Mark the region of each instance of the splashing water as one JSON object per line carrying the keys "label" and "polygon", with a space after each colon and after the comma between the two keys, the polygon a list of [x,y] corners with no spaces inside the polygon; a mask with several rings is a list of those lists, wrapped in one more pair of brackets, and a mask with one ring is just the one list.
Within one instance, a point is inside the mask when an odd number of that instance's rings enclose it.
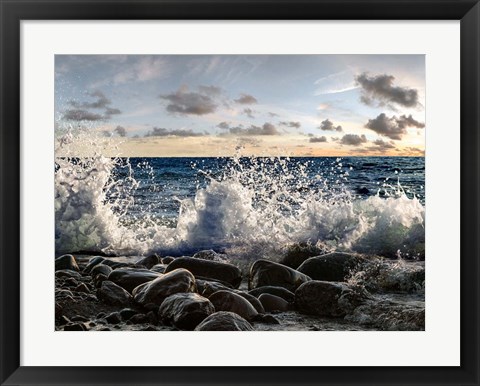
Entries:
{"label": "splashing water", "polygon": [[[274,258],[285,245],[305,242],[326,244],[330,249],[347,250],[390,257],[399,256],[424,257],[424,207],[416,196],[408,196],[401,186],[384,186],[374,195],[366,198],[357,196],[347,188],[348,170],[338,158],[333,167],[314,171],[315,165],[308,161],[299,162],[289,158],[247,158],[236,156],[224,162],[221,170],[205,170],[195,165],[196,172],[206,182],[197,186],[193,197],[175,198],[173,194],[167,199],[180,201],[178,213],[174,222],[167,225],[155,216],[163,202],[154,199],[133,217],[131,213],[139,183],[129,161],[118,157],[108,158],[102,155],[101,148],[95,155],[81,158],[57,158],[55,168],[55,192],[56,248],[58,252],[71,252],[81,250],[100,251],[118,254],[143,254],[154,252],[177,254],[211,248],[223,250],[233,257],[255,254],[255,258],[269,257]],[[58,140],[59,146],[72,146],[78,141],[64,136]]]}

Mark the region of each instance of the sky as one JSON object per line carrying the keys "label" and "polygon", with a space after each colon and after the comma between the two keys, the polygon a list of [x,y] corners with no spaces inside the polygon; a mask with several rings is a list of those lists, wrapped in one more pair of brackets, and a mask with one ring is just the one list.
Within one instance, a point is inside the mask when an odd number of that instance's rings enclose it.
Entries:
{"label": "sky", "polygon": [[56,151],[62,156],[62,140],[67,132],[86,130],[115,148],[115,155],[132,156],[228,156],[240,152],[245,155],[334,156],[423,156],[425,145],[425,57],[421,55],[56,55],[55,60],[55,132],[59,145]]}

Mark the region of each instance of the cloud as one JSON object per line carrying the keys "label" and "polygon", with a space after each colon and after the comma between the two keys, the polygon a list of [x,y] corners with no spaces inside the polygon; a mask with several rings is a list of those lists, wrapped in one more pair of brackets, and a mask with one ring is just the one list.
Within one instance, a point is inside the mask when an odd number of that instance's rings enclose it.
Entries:
{"label": "cloud", "polygon": [[423,150],[413,147],[408,147],[403,150],[409,154],[407,155],[414,156],[425,156],[425,150]]}
{"label": "cloud", "polygon": [[220,122],[216,127],[226,130],[230,128],[230,124],[228,122],[224,121],[222,122]]}
{"label": "cloud", "polygon": [[251,126],[247,128],[237,127],[231,127],[229,130],[230,134],[237,135],[256,135],[263,136],[278,135],[280,134],[276,128],[273,124],[267,122],[262,126],[251,125]]}
{"label": "cloud", "polygon": [[338,125],[339,126],[335,126],[329,119],[325,119],[327,120],[322,121],[319,127],[318,128],[324,131],[334,131],[341,132],[343,131],[342,126]]}
{"label": "cloud", "polygon": [[[72,108],[65,111],[63,115],[63,119],[77,121],[104,121],[110,119],[112,115],[122,114],[120,109],[111,107],[111,100],[107,98],[103,92],[98,90],[88,93],[88,97],[96,98],[92,101],[85,101],[81,102],[73,100],[67,102]],[[89,111],[89,110],[97,110],[104,109],[103,114],[96,112]]]}
{"label": "cloud", "polygon": [[374,140],[376,141],[370,142],[375,146],[371,146],[367,147],[368,150],[373,151],[385,151],[389,150],[394,149],[396,148],[394,142],[392,141],[387,142],[380,139]]}
{"label": "cloud", "polygon": [[126,135],[126,130],[125,128],[121,126],[117,126],[114,131],[115,132],[121,137],[125,137]]}
{"label": "cloud", "polygon": [[132,64],[128,63],[122,63],[118,66],[122,69],[116,73],[113,78],[113,82],[116,84],[122,84],[133,81],[138,81],[142,82],[165,77],[170,71],[171,67],[165,59],[151,56],[142,56]]}
{"label": "cloud", "polygon": [[340,142],[341,144],[351,146],[358,146],[362,144],[367,142],[365,135],[361,135],[361,136],[354,134],[346,134],[341,138]]}
{"label": "cloud", "polygon": [[370,119],[364,126],[380,135],[387,137],[394,140],[401,140],[403,135],[407,134],[407,128],[411,127],[418,128],[424,128],[426,124],[416,121],[410,114],[409,116],[403,115],[397,118],[396,116],[391,117],[387,117],[385,113],[382,113],[374,119]]}
{"label": "cloud", "polygon": [[204,136],[204,134],[202,133],[196,133],[190,130],[180,129],[170,129],[160,128],[154,127],[151,131],[146,134],[145,133],[145,137],[165,137],[169,136],[186,137],[195,137]]}
{"label": "cloud", "polygon": [[251,118],[255,118],[255,116],[253,114],[256,112],[250,108],[245,108],[242,113],[246,115]]}
{"label": "cloud", "polygon": [[106,120],[106,117],[104,115],[96,113],[81,109],[68,109],[63,115],[63,119],[67,120],[78,121],[99,121]]}
{"label": "cloud", "polygon": [[324,136],[320,136],[322,137],[313,137],[309,138],[309,142],[312,143],[317,143],[328,142],[326,137]]}
{"label": "cloud", "polygon": [[237,103],[242,104],[254,104],[258,103],[257,99],[251,95],[247,94],[241,94],[241,96],[237,99],[233,100]]}
{"label": "cloud", "polygon": [[414,108],[420,103],[418,102],[418,90],[405,87],[394,86],[393,84],[395,77],[391,75],[384,74],[370,77],[367,73],[363,73],[355,77],[357,84],[361,86],[362,91],[361,101],[366,105],[374,105],[376,101],[378,106],[390,106],[394,104],[404,107]]}
{"label": "cloud", "polygon": [[220,96],[222,93],[222,88],[216,86],[210,85],[212,86],[206,86],[202,85],[198,87],[198,88],[200,92],[206,95],[213,96],[211,97]]}
{"label": "cloud", "polygon": [[160,98],[169,102],[166,107],[166,110],[171,113],[177,113],[183,115],[204,115],[212,113],[216,111],[218,104],[212,96],[206,93],[204,89],[197,92],[189,92],[187,87],[182,87],[174,93],[159,96]]}
{"label": "cloud", "polygon": [[281,121],[283,122],[279,122],[279,126],[280,125],[293,128],[299,129],[301,127],[301,123],[297,121]]}

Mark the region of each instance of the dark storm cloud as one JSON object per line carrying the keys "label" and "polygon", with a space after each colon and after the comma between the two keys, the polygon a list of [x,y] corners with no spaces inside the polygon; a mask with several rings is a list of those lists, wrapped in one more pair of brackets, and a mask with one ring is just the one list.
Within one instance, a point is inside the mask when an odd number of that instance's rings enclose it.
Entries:
{"label": "dark storm cloud", "polygon": [[301,123],[297,121],[281,121],[283,122],[279,122],[279,126],[280,125],[293,128],[299,129],[301,127]]}
{"label": "dark storm cloud", "polygon": [[327,138],[324,136],[320,136],[322,137],[313,137],[309,138],[309,142],[312,143],[318,143],[327,142]]}
{"label": "dark storm cloud", "polygon": [[278,135],[280,134],[276,128],[273,124],[267,122],[262,126],[251,125],[251,126],[247,128],[237,127],[231,127],[229,130],[230,134],[237,135],[259,135],[263,136]]}
{"label": "dark storm cloud", "polygon": [[378,139],[372,142],[372,144],[375,145],[375,148],[382,150],[394,149],[395,147],[394,142],[392,141],[387,142],[380,139]]}
{"label": "dark storm cloud", "polygon": [[394,140],[401,140],[403,135],[407,134],[407,128],[411,127],[418,128],[424,128],[426,124],[416,121],[410,114],[409,116],[403,115],[397,118],[396,116],[391,117],[387,117],[385,113],[382,113],[375,118],[368,121],[365,127],[375,132],[380,135],[387,137]]}
{"label": "dark storm cloud", "polygon": [[[80,121],[104,121],[110,119],[112,115],[121,114],[121,110],[111,107],[111,100],[107,98],[103,92],[98,90],[87,94],[91,97],[96,99],[93,101],[84,101],[82,102],[71,100],[67,102],[73,108],[67,109],[64,113],[63,118],[67,120]],[[89,110],[99,110],[104,109],[103,114]]]}
{"label": "dark storm cloud", "polygon": [[361,101],[368,105],[373,105],[375,101],[376,103],[381,106],[394,104],[405,107],[415,107],[419,104],[418,97],[418,90],[405,87],[393,86],[395,78],[394,76],[385,74],[374,76],[370,76],[366,73],[363,73],[355,77],[357,84],[361,86],[362,92]]}
{"label": "dark storm cloud", "polygon": [[114,131],[121,137],[125,137],[126,135],[126,130],[125,128],[121,126],[117,126]]}
{"label": "dark storm cloud", "polygon": [[255,116],[253,114],[256,112],[250,108],[245,108],[242,113],[246,115],[251,118],[255,118]]}
{"label": "dark storm cloud", "polygon": [[82,109],[71,109],[66,111],[63,115],[63,118],[67,120],[80,121],[103,121],[107,119],[104,115],[92,112]]}
{"label": "dark storm cloud", "polygon": [[230,124],[228,122],[222,121],[224,122],[220,122],[216,127],[226,130],[228,130],[230,128]]}
{"label": "dark storm cloud", "polygon": [[237,99],[233,100],[237,103],[242,104],[254,104],[258,103],[257,99],[251,95],[247,94],[241,94],[241,96]]}
{"label": "dark storm cloud", "polygon": [[340,143],[344,145],[354,146],[358,146],[362,144],[367,142],[365,135],[361,135],[361,136],[354,134],[346,134],[341,138]]}
{"label": "dark storm cloud", "polygon": [[173,93],[158,96],[160,98],[169,102],[166,107],[166,110],[171,113],[175,113],[183,115],[206,115],[215,112],[218,107],[217,101],[209,94],[201,90],[198,92],[189,92],[185,86]]}
{"label": "dark storm cloud", "polygon": [[195,137],[204,136],[204,134],[202,133],[196,133],[190,130],[180,129],[170,129],[160,128],[154,127],[151,131],[146,134],[145,133],[145,137],[165,137],[169,136],[186,137]]}
{"label": "dark storm cloud", "polygon": [[324,120],[324,122],[323,120],[318,128],[324,131],[333,131],[342,132],[343,130],[341,126],[340,125],[336,126],[328,119]]}

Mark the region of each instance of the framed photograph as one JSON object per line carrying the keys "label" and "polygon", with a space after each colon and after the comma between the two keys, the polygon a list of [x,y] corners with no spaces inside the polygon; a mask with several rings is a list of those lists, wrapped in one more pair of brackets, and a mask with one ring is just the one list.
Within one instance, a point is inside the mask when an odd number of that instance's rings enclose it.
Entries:
{"label": "framed photograph", "polygon": [[176,384],[479,385],[479,268],[478,261],[480,4],[476,1],[320,1],[159,1],[0,1],[1,5],[1,293],[1,385],[46,384]]}

